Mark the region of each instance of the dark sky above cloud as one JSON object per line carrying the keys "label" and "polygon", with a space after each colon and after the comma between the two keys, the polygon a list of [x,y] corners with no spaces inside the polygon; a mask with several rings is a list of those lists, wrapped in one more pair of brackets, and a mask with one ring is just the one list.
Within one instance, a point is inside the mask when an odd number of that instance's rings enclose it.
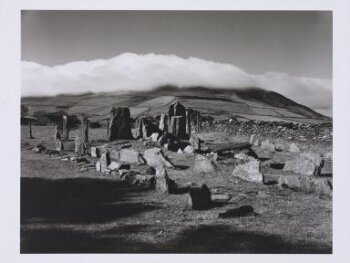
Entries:
{"label": "dark sky above cloud", "polygon": [[126,52],[141,54],[153,53],[160,54],[172,54],[182,57],[197,57],[207,60],[232,64],[244,69],[251,74],[261,74],[271,71],[287,73],[291,75],[320,78],[332,78],[332,12],[296,11],[283,12],[279,11],[152,11],[22,11],[22,60],[31,61],[50,66],[75,61],[98,59],[107,59]]}

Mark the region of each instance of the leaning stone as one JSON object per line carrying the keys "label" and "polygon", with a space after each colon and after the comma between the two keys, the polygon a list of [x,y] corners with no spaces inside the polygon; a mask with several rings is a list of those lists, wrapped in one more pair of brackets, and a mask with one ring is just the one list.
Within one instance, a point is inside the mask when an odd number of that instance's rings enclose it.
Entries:
{"label": "leaning stone", "polygon": [[310,153],[303,153],[299,156],[292,160],[288,160],[285,164],[284,168],[282,169],[285,171],[290,171],[297,174],[308,175],[313,175],[315,176],[320,175],[322,167],[323,167],[324,161],[319,155]]}
{"label": "leaning stone", "polygon": [[197,173],[206,173],[217,172],[218,168],[217,162],[215,156],[213,155],[209,155],[205,156],[201,155],[197,155],[195,159],[194,164],[193,171]]}
{"label": "leaning stone", "polygon": [[210,208],[211,206],[211,193],[208,187],[204,184],[200,187],[192,187],[189,189],[188,202],[188,207],[194,210],[206,210]]}
{"label": "leaning stone", "polygon": [[236,165],[234,169],[233,174],[234,177],[238,177],[244,180],[254,182],[262,183],[263,181],[263,176],[260,169],[260,161],[252,157],[245,154],[239,154],[235,155],[235,160],[236,158],[238,162]]}
{"label": "leaning stone", "polygon": [[146,161],[147,165],[156,168],[161,167],[174,168],[174,166],[171,162],[163,152],[160,148],[151,148],[153,149],[148,149],[144,152],[143,156]]}
{"label": "leaning stone", "polygon": [[197,137],[193,135],[191,135],[189,142],[192,146],[193,148],[197,150],[201,150],[201,140]]}
{"label": "leaning stone", "polygon": [[141,154],[137,151],[132,149],[123,149],[119,152],[120,156],[120,161],[122,162],[134,164],[145,164],[145,161]]}
{"label": "leaning stone", "polygon": [[291,143],[289,147],[289,151],[292,152],[300,152],[300,150],[298,146],[294,143]]}

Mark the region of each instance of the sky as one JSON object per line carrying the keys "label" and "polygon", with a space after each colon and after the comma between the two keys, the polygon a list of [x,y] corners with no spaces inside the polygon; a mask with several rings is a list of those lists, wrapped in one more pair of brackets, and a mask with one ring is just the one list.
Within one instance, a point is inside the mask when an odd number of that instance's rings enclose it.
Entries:
{"label": "sky", "polygon": [[[199,84],[221,87],[241,87],[258,85],[264,88],[277,91],[320,112],[330,115],[332,106],[332,12],[289,11],[287,12],[275,11],[260,12],[248,11],[87,11],[22,11],[22,95],[53,95],[64,92],[99,91],[117,89],[147,88],[169,82],[182,86]],[[316,97],[314,91],[319,91]]]}

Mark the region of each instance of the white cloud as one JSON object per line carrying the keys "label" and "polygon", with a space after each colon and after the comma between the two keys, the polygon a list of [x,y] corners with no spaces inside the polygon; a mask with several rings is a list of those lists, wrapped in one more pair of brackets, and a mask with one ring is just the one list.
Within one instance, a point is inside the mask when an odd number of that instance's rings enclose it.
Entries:
{"label": "white cloud", "polygon": [[171,84],[183,87],[196,85],[223,88],[259,87],[277,92],[302,104],[323,112],[328,112],[332,107],[332,89],[331,80],[327,80],[299,77],[292,77],[282,73],[266,73],[262,75],[251,75],[239,68],[232,65],[213,62],[191,57],[186,59],[171,55],[158,55],[154,54],[140,55],[126,53],[110,59],[74,62],[66,64],[50,67],[27,61],[22,61],[22,96],[50,96],[65,93],[76,94],[86,92],[127,91],[148,90],[161,85]]}

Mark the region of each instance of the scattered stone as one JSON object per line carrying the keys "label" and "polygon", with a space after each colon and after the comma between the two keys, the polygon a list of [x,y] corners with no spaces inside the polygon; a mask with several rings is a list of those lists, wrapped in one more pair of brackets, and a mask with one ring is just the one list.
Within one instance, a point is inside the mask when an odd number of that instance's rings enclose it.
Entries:
{"label": "scattered stone", "polygon": [[158,141],[159,133],[152,133],[151,136],[150,136],[153,142],[157,142]]}
{"label": "scattered stone", "polygon": [[227,194],[212,194],[211,196],[211,200],[214,202],[228,202],[231,198],[231,196]]}
{"label": "scattered stone", "polygon": [[40,153],[44,151],[45,149],[46,151],[46,147],[42,145],[39,144],[35,146],[32,150],[33,151],[36,153]]}
{"label": "scattered stone", "polygon": [[217,172],[218,168],[217,161],[216,162],[217,156],[218,155],[212,155],[208,154],[210,155],[197,155],[195,159],[194,164],[193,171],[197,173],[208,173]]}
{"label": "scattered stone", "polygon": [[308,175],[313,175],[315,176],[320,175],[324,162],[320,155],[315,154],[311,153],[303,153],[299,155],[299,156],[292,160],[288,160],[285,164],[284,168],[282,169],[285,171],[290,171],[297,174]]}
{"label": "scattered stone", "polygon": [[333,160],[333,152],[331,151],[329,152],[327,152],[324,156],[325,159]]}
{"label": "scattered stone", "polygon": [[263,176],[260,169],[260,161],[256,159],[245,154],[238,154],[234,156],[238,161],[234,169],[233,174],[234,177],[238,177],[244,180],[254,182],[262,183],[263,181]]}
{"label": "scattered stone", "polygon": [[261,149],[273,152],[274,150],[275,152],[275,145],[271,143],[267,138],[266,140],[261,142]]}
{"label": "scattered stone", "polygon": [[300,152],[300,150],[298,146],[294,143],[291,143],[290,146],[289,151],[292,152],[296,152],[294,153],[299,152]]}
{"label": "scattered stone", "polygon": [[147,165],[156,168],[161,167],[174,168],[174,166],[164,153],[160,148],[151,148],[153,149],[148,149],[144,152],[143,156],[146,161]]}
{"label": "scattered stone", "polygon": [[204,184],[200,187],[192,187],[189,189],[188,206],[190,208],[194,210],[206,210],[210,208],[211,206],[211,193],[207,185]]}
{"label": "scattered stone", "polygon": [[284,145],[279,143],[280,144],[276,144],[275,146],[275,150],[279,152],[286,150],[285,149]]}
{"label": "scattered stone", "polygon": [[153,167],[148,166],[145,171],[145,173],[151,175],[155,175],[156,173],[156,169]]}
{"label": "scattered stone", "polygon": [[261,146],[261,142],[260,139],[255,139],[252,144],[253,147],[260,147]]}
{"label": "scattered stone", "polygon": [[194,147],[193,147],[190,145],[186,146],[183,151],[183,152],[187,154],[193,154],[195,151]]}

